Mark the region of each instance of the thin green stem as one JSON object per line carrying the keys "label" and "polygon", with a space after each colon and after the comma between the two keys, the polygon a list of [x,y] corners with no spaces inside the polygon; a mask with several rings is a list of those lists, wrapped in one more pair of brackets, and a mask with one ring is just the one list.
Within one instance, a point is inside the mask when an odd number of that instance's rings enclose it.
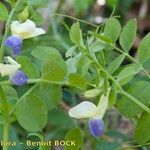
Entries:
{"label": "thin green stem", "polygon": [[9,16],[5,25],[5,29],[4,36],[3,36],[0,48],[0,62],[4,61],[3,60],[3,58],[5,54],[5,45],[4,44],[9,32],[11,22],[15,12],[16,12],[17,8],[21,1],[22,0],[18,0],[15,5],[14,8],[13,7],[9,15]]}
{"label": "thin green stem", "polygon": [[[7,143],[9,140],[9,120],[5,120],[3,126],[3,141]],[[8,150],[8,144],[4,144],[3,146],[3,150]]]}
{"label": "thin green stem", "polygon": [[[4,120],[3,127],[3,140],[4,142],[8,142],[9,138],[9,110],[8,103],[6,99],[6,97],[4,93],[2,88],[1,87],[0,85],[0,96],[2,104],[2,111]],[[3,145],[3,150],[8,150],[8,145],[6,144]]]}
{"label": "thin green stem", "polygon": [[78,21],[92,26],[98,28],[99,26],[92,23],[78,18],[64,14],[61,14],[57,13],[55,14],[50,15],[52,16],[56,16],[65,17]]}
{"label": "thin green stem", "polygon": [[131,56],[126,52],[119,48],[111,44],[107,44],[109,43],[106,44],[112,47],[117,51],[122,54],[123,54],[129,59],[140,67],[140,69],[144,72],[146,76],[150,79],[150,75],[138,61]]}
{"label": "thin green stem", "polygon": [[150,113],[150,109],[138,100],[134,97],[132,96],[128,93],[124,91],[122,91],[121,94],[125,96],[131,100],[135,103],[142,108],[144,109],[142,110],[144,110],[149,113]]}

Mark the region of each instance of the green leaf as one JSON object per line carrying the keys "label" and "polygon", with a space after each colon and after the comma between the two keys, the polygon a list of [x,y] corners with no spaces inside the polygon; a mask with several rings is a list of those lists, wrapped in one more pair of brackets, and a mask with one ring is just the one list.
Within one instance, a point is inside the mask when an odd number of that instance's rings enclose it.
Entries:
{"label": "green leaf", "polygon": [[6,7],[3,3],[0,2],[0,21],[6,21],[8,16],[8,11]]}
{"label": "green leaf", "polygon": [[106,47],[105,44],[104,44],[98,40],[95,40],[89,48],[89,49],[91,53],[94,52],[100,52],[101,51]]}
{"label": "green leaf", "polygon": [[137,141],[139,144],[143,144],[149,142],[150,140],[150,114],[146,113],[143,113],[140,117],[140,119],[138,121],[137,126],[135,130],[134,136]]}
{"label": "green leaf", "polygon": [[128,65],[119,73],[117,77],[117,81],[120,82],[121,85],[125,84],[135,76],[133,75],[135,75],[140,72],[140,68],[135,64],[132,64]]}
{"label": "green leaf", "polygon": [[111,63],[108,67],[107,69],[110,74],[113,74],[119,67],[125,58],[125,55],[123,54],[119,56],[111,62]]}
{"label": "green leaf", "polygon": [[81,31],[79,22],[75,23],[71,26],[71,27],[69,35],[72,42],[78,46],[84,47],[84,44],[82,35],[82,31]]}
{"label": "green leaf", "polygon": [[28,137],[33,136],[37,137],[41,140],[45,139],[44,138],[42,134],[38,133],[30,133],[29,132]]}
{"label": "green leaf", "polygon": [[[59,128],[60,127],[64,129],[69,129],[73,127],[74,126],[72,118],[71,119],[69,115],[68,114],[68,113],[58,109],[54,109],[49,112],[49,117],[48,115],[50,124],[54,126]],[[58,118],[60,119],[55,119]]]}
{"label": "green leaf", "polygon": [[16,90],[11,86],[7,85],[3,85],[5,86],[2,86],[2,88],[5,94],[7,101],[8,99],[11,103],[12,100],[17,100],[18,98]]}
{"label": "green leaf", "polygon": [[83,142],[83,138],[81,132],[79,128],[75,128],[71,130],[70,130],[65,137],[65,141],[75,141],[75,145],[69,146],[66,145],[65,148],[65,150],[80,150],[82,147]]}
{"label": "green leaf", "polygon": [[150,39],[150,33],[148,33],[141,42],[140,44],[137,53],[138,51],[138,56],[139,62],[143,64],[150,59],[150,43],[149,45]]}
{"label": "green leaf", "polygon": [[32,55],[37,58],[41,60],[43,62],[42,71],[42,76],[45,80],[56,81],[62,81],[65,77],[67,74],[67,67],[65,62],[57,50],[51,47],[41,46],[38,47],[34,50],[32,51]]}
{"label": "green leaf", "polygon": [[19,123],[23,128],[30,132],[34,132],[41,131],[46,124],[47,122],[47,107],[44,101],[43,101],[38,97],[33,95],[29,95],[27,96],[21,100],[20,100],[16,106],[16,116]]}
{"label": "green leaf", "polygon": [[101,41],[105,42],[106,43],[112,43],[112,39],[109,37],[105,35],[96,33],[90,31],[89,34],[93,35],[93,36]]}
{"label": "green leaf", "polygon": [[81,89],[82,90],[86,90],[88,86],[88,84],[86,80],[78,74],[72,73],[69,75],[69,82],[71,85],[76,87],[77,88]]}
{"label": "green leaf", "polygon": [[26,73],[29,78],[37,78],[38,76],[38,72],[36,68],[28,57],[24,56],[18,56],[16,59],[16,60],[20,65],[21,63],[21,69]]}
{"label": "green leaf", "polygon": [[124,50],[128,52],[131,48],[133,44],[136,37],[137,27],[137,23],[136,19],[132,19],[127,22],[127,23],[124,27],[121,33],[119,41],[121,46],[123,49]]}
{"label": "green leaf", "polygon": [[112,107],[116,102],[117,95],[114,89],[115,88],[117,87],[113,86],[110,91],[109,96],[108,100],[109,98],[108,105],[110,107]]}
{"label": "green leaf", "polygon": [[119,22],[116,18],[112,18],[108,19],[105,25],[104,31],[104,35],[108,36],[109,37],[113,40],[113,42],[117,41],[118,38],[120,34],[121,30],[121,26]]}
{"label": "green leaf", "polygon": [[[5,119],[8,119],[9,115],[9,109],[6,97],[4,92],[1,86],[0,87],[0,101],[2,105],[2,109],[1,107],[3,116]],[[4,111],[3,112],[3,110],[4,110]]]}
{"label": "green leaf", "polygon": [[66,68],[65,64],[60,64],[59,62],[55,62],[51,60],[48,60],[44,62],[42,68],[42,78],[46,80],[53,81],[62,81],[66,75]]}
{"label": "green leaf", "polygon": [[60,102],[62,98],[62,93],[61,86],[59,85],[47,84],[45,83],[43,84],[44,83],[40,84],[34,89],[33,94],[35,95],[44,101],[45,101],[45,102],[47,106],[48,110],[55,108]]}
{"label": "green leaf", "polygon": [[73,47],[69,48],[65,54],[65,56],[66,58],[71,57],[73,56],[77,47],[78,46],[71,46]]}
{"label": "green leaf", "polygon": [[102,91],[102,89],[94,88],[95,89],[91,89],[84,92],[84,97],[89,98],[93,98],[99,95],[100,95],[100,94]]}
{"label": "green leaf", "polygon": [[[129,88],[128,87],[127,92],[147,106],[149,105],[150,101],[150,91],[149,93],[150,89],[150,85],[148,81],[137,81],[133,83],[132,82]],[[123,113],[126,117],[131,118],[135,116],[136,115],[141,114],[139,113],[143,112],[143,109],[142,109],[128,98],[124,96],[122,96],[121,99],[117,99],[117,103],[116,104],[120,112]]]}

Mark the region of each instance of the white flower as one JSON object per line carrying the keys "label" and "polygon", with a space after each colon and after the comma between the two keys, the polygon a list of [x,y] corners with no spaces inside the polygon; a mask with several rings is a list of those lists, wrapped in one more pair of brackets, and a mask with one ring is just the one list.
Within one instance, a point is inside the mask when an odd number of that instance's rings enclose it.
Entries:
{"label": "white flower", "polygon": [[84,101],[74,107],[69,110],[69,114],[71,118],[72,117],[79,119],[80,118],[89,118],[89,129],[91,133],[94,137],[98,137],[102,135],[104,132],[104,123],[102,119],[108,107],[108,97],[110,89],[109,88],[107,95],[107,96],[102,95],[99,102],[97,106],[93,103],[88,101]]}
{"label": "white flower", "polygon": [[6,76],[10,76],[14,74],[14,73],[18,71],[19,68],[21,68],[21,65],[19,64],[14,60],[10,57],[8,57],[10,56],[6,57],[6,59],[8,63],[9,64],[4,64],[0,63],[0,73],[2,77]]}
{"label": "white flower", "polygon": [[12,35],[16,35],[22,37],[22,39],[25,39],[37,36],[43,34],[45,34],[45,31],[41,28],[37,28],[34,22],[28,19],[29,20],[24,21],[26,22],[21,23],[18,21],[13,21],[11,24],[11,29]]}
{"label": "white flower", "polygon": [[102,119],[108,107],[108,99],[109,91],[107,95],[107,96],[102,95],[100,99],[99,104],[97,106],[93,103],[88,101],[84,101],[74,107],[69,110],[69,113],[70,117],[77,118],[98,118]]}

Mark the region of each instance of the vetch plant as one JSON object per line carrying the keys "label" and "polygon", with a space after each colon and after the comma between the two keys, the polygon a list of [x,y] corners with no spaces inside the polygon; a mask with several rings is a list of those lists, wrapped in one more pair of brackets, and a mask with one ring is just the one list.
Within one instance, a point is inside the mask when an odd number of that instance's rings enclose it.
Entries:
{"label": "vetch plant", "polygon": [[[57,124],[57,119],[61,119],[58,116],[54,117],[51,116],[53,110],[55,110],[54,116],[59,113],[63,118],[64,111],[58,107],[60,105],[67,110],[67,121],[63,120],[65,123],[65,129],[73,128],[65,135],[65,140],[76,140],[76,145],[71,150],[78,150],[84,147],[83,138],[90,138],[82,124],[88,125],[92,135],[97,138],[93,143],[101,139],[103,134],[107,134],[105,131],[105,115],[111,107],[115,107],[123,115],[133,121],[135,126],[134,138],[137,143],[142,144],[147,144],[150,140],[150,107],[150,91],[150,76],[149,72],[150,54],[150,45],[149,47],[150,36],[149,32],[140,43],[135,58],[128,53],[132,47],[136,37],[137,27],[137,23],[136,19],[130,19],[122,29],[119,20],[115,17],[108,18],[105,24],[99,26],[79,19],[73,18],[78,21],[72,24],[70,28],[65,24],[69,32],[68,37],[72,43],[66,53],[66,58],[62,57],[57,49],[52,46],[49,40],[47,41],[45,36],[52,34],[47,31],[46,35],[40,35],[46,32],[41,28],[37,28],[37,23],[32,20],[34,16],[33,14],[39,6],[35,5],[34,1],[25,1],[17,0],[15,4],[8,1],[12,9],[8,17],[3,18],[6,22],[5,31],[1,42],[0,53],[0,109],[0,122],[3,130],[2,137],[4,142],[8,142],[11,137],[9,133],[12,127],[14,122],[19,124],[22,127],[21,130],[29,132],[29,136],[36,136],[42,140],[50,139],[60,131],[55,128],[57,132],[52,132],[50,123]],[[79,21],[90,25],[94,28],[89,31],[85,31],[81,29]],[[64,99],[66,90],[70,95],[68,103]],[[82,99],[75,98],[72,93],[82,96]],[[23,15],[23,19],[17,21],[18,14]],[[30,38],[39,35],[43,36],[35,40]],[[24,39],[28,39],[25,46],[21,46]],[[8,150],[8,145],[3,145],[3,150]],[[56,39],[57,44],[61,43],[57,35]],[[10,54],[8,47],[12,48],[13,54]],[[90,123],[84,122],[84,118],[88,118]],[[46,134],[42,131],[47,131],[51,133]],[[67,17],[69,16],[59,14],[60,16]],[[128,64],[123,63],[128,59]],[[70,118],[76,118],[76,121]],[[23,14],[24,10],[27,15]],[[5,9],[5,5],[1,8]],[[83,31],[85,32],[83,39]],[[61,120],[59,121],[60,128]],[[69,147],[64,147],[69,150]],[[39,149],[44,148],[40,146]]]}

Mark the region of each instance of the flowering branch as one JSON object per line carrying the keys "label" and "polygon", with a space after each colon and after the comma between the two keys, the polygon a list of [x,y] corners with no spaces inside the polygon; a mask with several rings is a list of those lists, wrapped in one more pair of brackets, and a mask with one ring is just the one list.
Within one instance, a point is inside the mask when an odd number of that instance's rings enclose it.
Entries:
{"label": "flowering branch", "polygon": [[9,32],[11,22],[14,15],[17,9],[17,8],[19,5],[21,1],[22,0],[17,0],[15,5],[13,9],[12,7],[12,9],[6,23],[5,28],[5,32],[1,43],[0,52],[0,62],[4,61],[3,60],[3,57],[5,53],[5,48],[4,44]]}

